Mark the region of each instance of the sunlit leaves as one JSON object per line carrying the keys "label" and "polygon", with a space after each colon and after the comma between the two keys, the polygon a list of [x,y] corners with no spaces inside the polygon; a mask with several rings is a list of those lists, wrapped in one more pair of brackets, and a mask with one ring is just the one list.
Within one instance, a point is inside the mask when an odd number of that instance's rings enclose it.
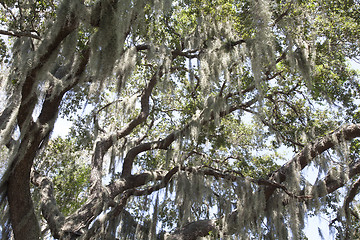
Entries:
{"label": "sunlit leaves", "polygon": [[40,170],[44,174],[50,177],[53,181],[55,193],[55,197],[60,208],[65,215],[72,213],[81,206],[87,199],[86,190],[89,186],[89,181],[90,169],[86,157],[88,153],[86,150],[81,150],[75,147],[74,141],[68,138],[64,139],[58,137],[58,138],[51,140],[47,149],[42,153],[37,161],[35,168]]}

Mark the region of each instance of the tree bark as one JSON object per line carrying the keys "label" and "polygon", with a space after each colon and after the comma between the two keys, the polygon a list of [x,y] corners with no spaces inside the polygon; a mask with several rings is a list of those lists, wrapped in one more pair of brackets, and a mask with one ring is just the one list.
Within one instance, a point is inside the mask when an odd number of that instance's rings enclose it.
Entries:
{"label": "tree bark", "polygon": [[[41,136],[39,136],[39,131],[34,131],[33,134],[29,133],[25,136],[20,145],[19,151],[13,162],[12,171],[10,174],[8,181],[7,195],[8,199],[10,215],[10,219],[15,238],[17,240],[37,240],[40,236],[40,231],[39,222],[35,214],[30,191],[30,170],[33,164],[33,160],[37,152],[37,148],[41,141]],[[34,127],[35,123],[32,124]]]}

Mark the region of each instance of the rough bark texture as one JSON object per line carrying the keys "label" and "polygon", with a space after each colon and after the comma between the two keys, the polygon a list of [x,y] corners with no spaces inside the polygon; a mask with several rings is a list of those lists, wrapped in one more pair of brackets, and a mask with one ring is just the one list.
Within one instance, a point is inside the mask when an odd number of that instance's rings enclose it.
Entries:
{"label": "rough bark texture", "polygon": [[40,142],[40,139],[31,140],[33,136],[27,136],[22,142],[24,146],[20,146],[21,151],[27,151],[21,156],[15,157],[14,161],[16,165],[12,167],[13,169],[8,180],[8,187],[7,193],[10,210],[10,220],[12,224],[15,239],[27,239],[31,240],[40,238],[40,228],[37,217],[36,217],[30,193],[30,171],[36,152],[37,147]]}

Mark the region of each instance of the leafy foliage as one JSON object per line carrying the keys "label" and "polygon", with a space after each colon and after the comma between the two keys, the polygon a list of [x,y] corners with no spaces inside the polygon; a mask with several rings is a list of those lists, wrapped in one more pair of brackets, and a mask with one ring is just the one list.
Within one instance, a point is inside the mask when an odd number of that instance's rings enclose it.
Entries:
{"label": "leafy foliage", "polygon": [[74,148],[74,141],[69,138],[63,140],[60,136],[50,141],[45,151],[40,156],[35,166],[33,166],[45,175],[51,177],[52,181],[54,185],[55,197],[61,211],[66,215],[68,215],[83,205],[87,199],[86,191],[89,187],[90,166],[86,164],[86,158],[89,153],[85,150],[81,150]]}

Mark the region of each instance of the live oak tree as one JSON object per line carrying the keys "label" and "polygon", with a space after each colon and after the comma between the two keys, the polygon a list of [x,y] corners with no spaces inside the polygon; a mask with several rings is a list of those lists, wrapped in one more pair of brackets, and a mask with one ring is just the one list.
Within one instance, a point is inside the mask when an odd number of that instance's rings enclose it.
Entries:
{"label": "live oak tree", "polygon": [[[233,0],[181,0],[177,1],[107,0],[90,1],[78,0],[53,1],[1,0],[1,61],[2,65],[0,130],[1,136],[1,237],[32,240],[51,236],[56,239],[186,239],[210,238],[303,239],[303,229],[307,214],[327,213],[340,238],[352,238],[359,218],[355,199],[360,185],[360,162],[359,157],[360,117],[356,102],[359,98],[359,77],[349,64],[360,56],[360,4],[358,0],[305,0],[301,1]],[[67,137],[53,137],[54,124],[59,116],[72,120],[73,126]],[[310,165],[319,171],[315,183],[308,180],[306,172]]]}

